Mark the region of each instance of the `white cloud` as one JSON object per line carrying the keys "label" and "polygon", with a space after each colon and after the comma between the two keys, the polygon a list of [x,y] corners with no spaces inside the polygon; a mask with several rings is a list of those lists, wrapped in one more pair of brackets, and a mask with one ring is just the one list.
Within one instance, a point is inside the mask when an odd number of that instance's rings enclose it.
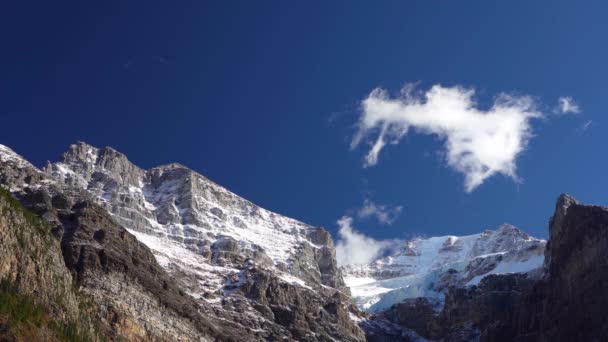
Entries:
{"label": "white cloud", "polygon": [[554,110],[555,113],[562,114],[574,113],[574,114],[582,112],[581,111],[581,110],[577,103],[576,103],[572,97],[559,97],[558,100],[558,104],[556,108]]}
{"label": "white cloud", "polygon": [[412,128],[419,133],[435,135],[443,139],[447,165],[465,175],[465,191],[470,192],[483,183],[487,178],[497,174],[502,174],[517,180],[516,169],[516,158],[525,148],[532,134],[529,120],[543,116],[536,108],[535,101],[529,96],[498,95],[488,110],[479,109],[473,98],[475,90],[459,87],[446,87],[435,85],[425,92],[416,91],[414,85],[406,85],[398,97],[391,98],[385,90],[378,88],[374,90],[362,102],[362,111],[358,125],[358,130],[351,143],[351,149],[355,148],[368,136],[378,134],[365,158],[364,167],[376,165],[381,150],[388,143],[397,143]]}
{"label": "white cloud", "polygon": [[381,224],[386,224],[390,225],[398,218],[402,211],[403,207],[401,206],[392,207],[387,205],[378,204],[368,199],[365,199],[362,207],[358,209],[357,214],[358,217],[363,219],[373,217]]}
{"label": "white cloud", "polygon": [[586,123],[581,126],[581,129],[584,131],[588,129],[592,124],[593,122],[592,120],[588,120]]}
{"label": "white cloud", "polygon": [[397,240],[389,240],[379,241],[369,237],[355,230],[352,226],[353,221],[352,217],[344,216],[336,222],[340,227],[338,232],[339,238],[336,245],[336,253],[337,261],[339,266],[360,264],[367,264],[371,262],[381,255],[385,251],[392,248],[397,244]]}

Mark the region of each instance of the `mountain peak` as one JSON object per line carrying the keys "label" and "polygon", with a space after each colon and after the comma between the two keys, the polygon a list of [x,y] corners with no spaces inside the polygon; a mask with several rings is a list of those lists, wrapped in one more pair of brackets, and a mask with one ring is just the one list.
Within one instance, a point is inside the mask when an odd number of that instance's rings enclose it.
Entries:
{"label": "mountain peak", "polygon": [[44,176],[40,170],[24,158],[5,145],[0,145],[0,167],[2,168],[0,171],[0,182],[12,192],[21,190],[25,187],[27,187],[27,183],[41,180]]}
{"label": "mountain peak", "polygon": [[[125,233],[147,246],[160,266],[164,268],[181,288],[180,293],[205,308],[222,316],[223,322],[238,321],[240,325],[246,325],[248,332],[254,331],[257,337],[245,336],[245,340],[265,340],[292,335],[283,326],[293,329],[293,321],[305,316],[315,327],[323,325],[324,333],[336,340],[359,340],[363,333],[348,317],[349,298],[338,295],[346,289],[337,264],[333,243],[328,232],[264,209],[220,186],[181,164],[173,163],[146,170],[131,163],[125,155],[109,147],[97,148],[82,141],[69,146],[61,161],[49,164],[36,178],[30,175],[36,172],[17,167],[13,161],[23,159],[4,146],[0,150],[0,183],[6,183],[12,192],[18,192],[50,205],[55,205],[49,198],[50,191],[71,204],[83,200],[107,215],[108,221],[125,228]],[[95,223],[87,224],[96,247],[107,237],[100,227],[97,214],[93,213]],[[268,305],[289,311],[276,320],[272,309]],[[330,308],[328,314],[319,315],[319,308]],[[306,328],[295,336],[306,336],[311,332]],[[296,311],[301,312],[291,318],[284,318]],[[306,306],[298,305],[301,300],[311,304]],[[261,311],[259,303],[269,303]],[[276,288],[282,293],[274,295]],[[336,331],[336,324],[342,327]],[[34,192],[39,196],[29,196]]]}
{"label": "mountain peak", "polygon": [[166,170],[180,169],[191,170],[190,168],[182,164],[178,163],[167,163],[169,164],[165,164],[154,167],[153,169]]}
{"label": "mountain peak", "polygon": [[350,286],[354,301],[362,309],[372,311],[382,310],[406,298],[427,297],[441,301],[447,288],[454,286],[476,285],[484,276],[496,273],[526,272],[541,266],[543,261],[543,254],[546,242],[532,237],[511,224],[502,224],[495,230],[486,230],[481,233],[467,236],[443,236],[407,241],[404,248],[392,255],[378,259],[367,265],[353,265],[343,267],[346,284]]}
{"label": "mountain peak", "polygon": [[4,145],[0,144],[0,161],[5,162],[9,162],[9,161],[17,164],[17,166],[26,166],[24,165],[30,166],[36,168],[24,158],[20,155],[15,152],[10,148]]}
{"label": "mountain peak", "polygon": [[[316,264],[328,261],[321,256],[315,256],[323,247],[334,248],[331,239],[317,245],[312,232],[318,229],[264,209],[218,185],[191,169],[179,163],[171,163],[145,170],[131,163],[125,155],[109,147],[99,149],[84,142],[79,142],[71,145],[64,155],[63,161],[51,164],[49,175],[60,184],[86,190],[100,205],[111,213],[114,219],[140,238],[156,244],[154,250],[163,260],[167,258],[179,268],[186,270],[190,268],[180,257],[172,257],[174,251],[167,247],[155,248],[165,239],[171,241],[172,249],[180,248],[200,265],[207,262],[202,256],[213,255],[214,250],[224,245],[215,243],[221,240],[232,239],[240,252],[248,257],[265,261],[268,265],[289,273],[305,282],[319,282],[332,286],[343,286],[343,282],[338,275],[337,266]],[[311,245],[315,246],[306,256],[308,265],[294,265],[294,258]],[[218,284],[195,285],[192,292],[219,290]],[[219,284],[220,272],[207,278],[217,278]]]}
{"label": "mountain peak", "polygon": [[62,161],[67,164],[94,164],[102,159],[108,160],[109,159],[119,159],[125,162],[128,162],[126,155],[109,146],[98,148],[85,142],[79,141],[78,142],[69,146],[67,151],[63,153]]}
{"label": "mountain peak", "polygon": [[556,202],[556,211],[559,210],[566,210],[570,205],[574,204],[578,204],[579,203],[573,196],[563,193],[565,194],[560,194]]}
{"label": "mountain peak", "polygon": [[0,144],[0,154],[15,154],[15,152],[13,150],[6,146],[2,144]]}
{"label": "mountain peak", "polygon": [[505,223],[501,224],[495,232],[496,236],[511,236],[515,239],[520,239],[525,240],[531,238],[529,235],[517,227],[513,225]]}

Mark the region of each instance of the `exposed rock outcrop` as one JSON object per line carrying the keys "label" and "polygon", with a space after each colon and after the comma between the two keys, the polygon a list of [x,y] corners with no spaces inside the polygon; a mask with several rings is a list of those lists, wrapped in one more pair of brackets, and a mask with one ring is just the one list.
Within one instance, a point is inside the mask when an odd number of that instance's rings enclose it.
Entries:
{"label": "exposed rock outcrop", "polygon": [[537,291],[544,295],[539,330],[540,339],[548,341],[599,341],[608,339],[608,319],[606,313],[608,309],[608,241],[608,210],[604,207],[584,205],[580,204],[570,196],[562,195],[557,202],[555,214],[551,219],[549,243],[547,249],[546,277]]}
{"label": "exposed rock outcrop", "polygon": [[[71,335],[93,340],[98,336],[96,331],[97,327],[87,305],[87,300],[74,288],[71,274],[65,266],[60,247],[59,240],[52,235],[46,222],[17,203],[6,190],[0,188],[0,302],[0,341],[22,338],[21,333],[25,333],[30,338],[43,340],[57,340],[64,336],[65,329],[71,329]],[[26,327],[24,331],[19,331],[19,327],[15,326],[14,317],[2,317],[12,310],[21,312],[17,323],[28,320],[32,316],[37,315],[35,326]],[[29,312],[27,306],[37,307]]]}

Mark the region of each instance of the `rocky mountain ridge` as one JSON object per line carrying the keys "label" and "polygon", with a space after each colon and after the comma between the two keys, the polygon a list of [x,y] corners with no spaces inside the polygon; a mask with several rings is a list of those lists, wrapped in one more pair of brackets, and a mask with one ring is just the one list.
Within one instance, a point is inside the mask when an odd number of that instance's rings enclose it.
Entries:
{"label": "rocky mountain ridge", "polygon": [[71,146],[60,163],[50,164],[41,171],[5,146],[0,149],[0,182],[27,207],[46,219],[61,242],[63,256],[76,284],[95,300],[105,324],[115,335],[134,340],[286,340],[364,340],[363,332],[349,317],[350,301],[337,268],[331,235],[321,228],[312,227],[262,209],[243,199],[181,165],[173,164],[144,171],[129,163],[125,156],[110,148],[98,149],[80,142]]}
{"label": "rocky mountain ridge", "polygon": [[[93,340],[166,341],[363,341],[545,341],[602,340],[608,337],[605,320],[606,302],[602,296],[587,295],[606,293],[608,281],[608,211],[601,207],[581,205],[566,194],[560,197],[550,224],[550,241],[536,239],[509,225],[464,237],[450,236],[408,241],[401,249],[370,264],[338,268],[330,233],[261,208],[181,165],[171,164],[145,170],[136,166],[117,150],[80,143],[71,145],[61,160],[39,169],[8,148],[0,145],[0,185],[26,209],[0,204],[0,278],[16,283],[20,294],[40,292],[41,304],[60,319],[54,326],[72,328],[77,321],[76,332]],[[0,337],[20,341],[19,329],[7,323],[0,309]],[[49,242],[44,262],[32,257],[22,263],[10,255],[31,255]],[[16,237],[21,230],[31,233],[44,232],[44,240],[32,235],[33,246],[26,246]],[[62,340],[56,329],[38,332],[50,340]],[[43,229],[21,219],[30,214],[43,223]],[[62,287],[44,286],[53,278],[61,279]]]}
{"label": "rocky mountain ridge", "polygon": [[[272,268],[287,281],[324,285],[339,288],[344,287],[331,254],[334,246],[326,231],[268,211],[234,194],[203,176],[179,164],[171,164],[143,170],[128,161],[125,155],[110,148],[98,149],[84,143],[72,145],[63,156],[63,161],[50,164],[43,170],[51,179],[67,187],[85,190],[122,225],[126,227],[152,249],[161,264],[190,272],[193,266],[209,264],[208,259],[222,260],[199,270],[199,275],[207,280],[197,283],[192,279],[191,295],[200,296],[220,290],[226,273],[238,271],[238,266],[249,259]],[[242,260],[218,257],[224,253],[223,248],[243,256]]]}

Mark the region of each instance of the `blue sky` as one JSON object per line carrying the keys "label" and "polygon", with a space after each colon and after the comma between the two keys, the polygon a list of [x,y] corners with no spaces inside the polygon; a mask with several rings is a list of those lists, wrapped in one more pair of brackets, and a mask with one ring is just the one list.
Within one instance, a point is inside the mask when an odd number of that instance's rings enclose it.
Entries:
{"label": "blue sky", "polygon": [[[608,162],[604,156],[608,138],[604,115],[608,52],[605,42],[608,23],[604,18],[608,5],[600,1],[579,2],[553,1],[442,1],[330,2],[252,1],[106,2],[95,4],[38,1],[3,4],[0,19],[2,49],[0,55],[0,115],[3,129],[0,141],[41,166],[48,159],[55,160],[72,143],[80,139],[98,146],[111,146],[127,154],[139,166],[150,167],[169,162],[183,163],[239,194],[271,210],[336,231],[336,221],[344,215],[353,216],[356,229],[377,239],[410,237],[414,235],[468,234],[509,222],[537,236],[546,238],[548,220],[557,196],[565,191],[585,202],[606,204]],[[471,192],[465,192],[465,175],[446,162],[445,137],[411,129],[398,143],[384,147],[375,166],[364,167],[364,159],[376,135],[372,132],[353,150],[350,146],[363,112],[362,102],[377,86],[385,89],[393,101],[404,85],[415,81],[423,93],[439,83],[448,89],[458,86],[476,90],[474,107],[486,112],[500,93],[531,97],[541,118],[529,119],[532,138],[514,161],[520,182],[500,174],[489,177]],[[401,207],[385,224],[356,214],[364,203],[388,210]],[[571,97],[582,109],[578,114],[556,115],[552,111],[562,96]]]}

